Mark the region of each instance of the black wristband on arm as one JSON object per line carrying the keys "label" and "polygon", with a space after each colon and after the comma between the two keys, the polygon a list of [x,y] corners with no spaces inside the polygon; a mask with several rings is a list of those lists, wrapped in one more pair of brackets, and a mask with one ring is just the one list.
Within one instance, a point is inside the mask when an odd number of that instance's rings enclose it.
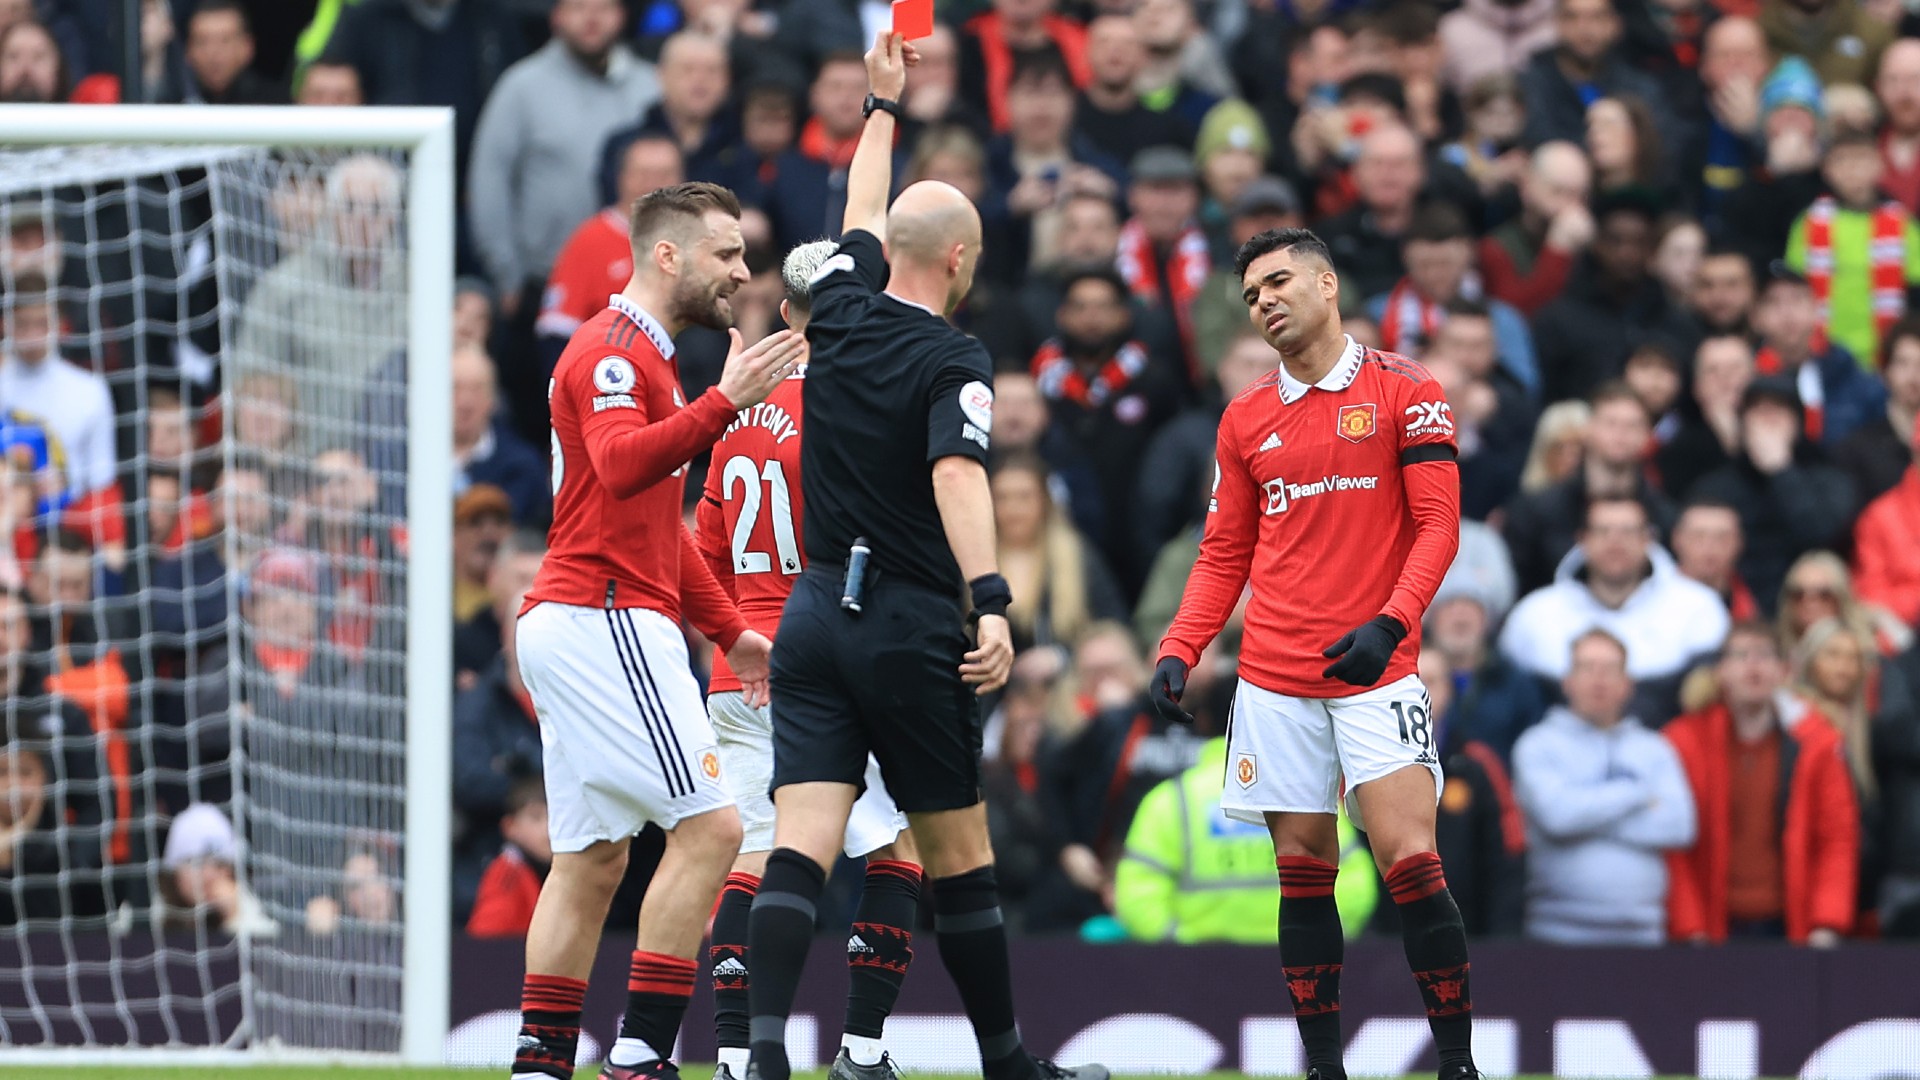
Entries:
{"label": "black wristband on arm", "polygon": [[1005,616],[1012,599],[1010,588],[1005,578],[997,573],[989,573],[976,578],[969,582],[973,618],[983,615]]}

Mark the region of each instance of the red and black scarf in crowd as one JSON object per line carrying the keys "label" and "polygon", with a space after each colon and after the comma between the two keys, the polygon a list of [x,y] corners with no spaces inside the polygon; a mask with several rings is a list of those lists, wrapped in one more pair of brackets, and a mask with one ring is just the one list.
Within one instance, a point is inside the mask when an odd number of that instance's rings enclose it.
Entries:
{"label": "red and black scarf in crowd", "polygon": [[1211,255],[1205,234],[1198,226],[1190,225],[1175,242],[1167,263],[1164,282],[1153,243],[1138,221],[1129,221],[1120,232],[1115,265],[1135,298],[1146,304],[1169,307],[1174,314],[1191,375],[1197,371],[1192,309],[1211,271]]}
{"label": "red and black scarf in crowd", "polygon": [[1149,356],[1142,345],[1133,341],[1126,342],[1089,379],[1066,352],[1060,338],[1052,338],[1044,342],[1032,359],[1030,369],[1041,391],[1048,399],[1068,401],[1089,409],[1097,408],[1122,391],[1145,371]]}

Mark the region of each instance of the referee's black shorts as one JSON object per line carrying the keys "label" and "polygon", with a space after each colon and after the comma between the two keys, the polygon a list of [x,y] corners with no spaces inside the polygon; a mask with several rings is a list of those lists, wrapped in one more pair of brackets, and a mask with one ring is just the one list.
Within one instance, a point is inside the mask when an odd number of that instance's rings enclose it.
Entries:
{"label": "referee's black shorts", "polygon": [[890,794],[904,813],[961,809],[980,802],[981,714],[977,697],[957,672],[968,646],[956,598],[894,577],[869,575],[863,612],[857,616],[842,609],[843,567],[808,568],[798,579],[782,615],[772,660],[773,789],[796,783],[827,781],[861,786],[869,751],[877,758]]}

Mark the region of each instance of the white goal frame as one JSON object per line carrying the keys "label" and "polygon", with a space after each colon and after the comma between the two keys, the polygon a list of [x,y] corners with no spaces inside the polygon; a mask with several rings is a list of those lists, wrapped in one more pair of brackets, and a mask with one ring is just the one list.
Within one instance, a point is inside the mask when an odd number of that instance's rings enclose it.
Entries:
{"label": "white goal frame", "polygon": [[[399,1058],[411,1065],[442,1065],[450,1020],[452,657],[452,457],[451,407],[450,386],[454,265],[454,113],[447,108],[89,105],[0,105],[0,147],[94,144],[402,149],[409,152],[405,206],[408,255],[407,436],[406,740],[401,1044]],[[9,1048],[2,1055],[9,1064],[106,1062],[184,1065],[258,1063],[264,1061],[392,1061],[390,1056],[321,1050],[125,1047]]]}

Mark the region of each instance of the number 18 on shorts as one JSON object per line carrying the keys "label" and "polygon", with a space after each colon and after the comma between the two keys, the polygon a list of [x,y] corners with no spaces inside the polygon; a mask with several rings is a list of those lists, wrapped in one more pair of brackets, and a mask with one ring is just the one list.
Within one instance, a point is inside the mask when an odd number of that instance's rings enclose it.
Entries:
{"label": "number 18 on shorts", "polygon": [[1433,776],[1437,801],[1442,783],[1430,699],[1416,674],[1345,698],[1294,698],[1239,681],[1228,729],[1228,754],[1222,806],[1229,818],[1260,824],[1266,812],[1335,813],[1344,777],[1348,814],[1358,826],[1360,818],[1352,790],[1410,765],[1426,767]]}

